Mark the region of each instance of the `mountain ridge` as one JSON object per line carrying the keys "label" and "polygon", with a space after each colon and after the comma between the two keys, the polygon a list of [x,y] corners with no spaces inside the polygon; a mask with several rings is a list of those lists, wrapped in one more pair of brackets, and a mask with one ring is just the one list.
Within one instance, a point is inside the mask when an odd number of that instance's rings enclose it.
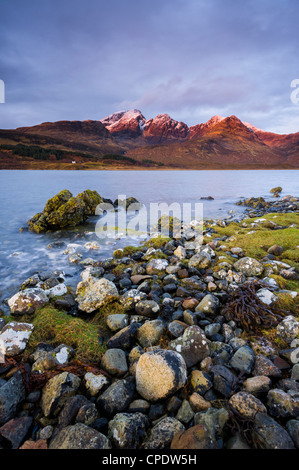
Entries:
{"label": "mountain ridge", "polygon": [[165,113],[147,120],[140,110],[133,109],[126,111],[119,111],[99,120],[45,122],[36,126],[22,127],[12,130],[0,130],[0,146],[4,144],[15,145],[19,144],[40,146],[44,148],[49,147],[62,150],[92,154],[99,159],[108,154],[124,155],[134,160],[140,165],[145,161],[166,166],[174,166],[180,168],[192,169],[215,166],[223,168],[264,167],[299,168],[299,133],[285,134],[277,134],[259,129],[249,123],[241,121],[236,115],[225,117],[215,115],[205,123],[201,123],[190,127],[182,121],[177,121]]}

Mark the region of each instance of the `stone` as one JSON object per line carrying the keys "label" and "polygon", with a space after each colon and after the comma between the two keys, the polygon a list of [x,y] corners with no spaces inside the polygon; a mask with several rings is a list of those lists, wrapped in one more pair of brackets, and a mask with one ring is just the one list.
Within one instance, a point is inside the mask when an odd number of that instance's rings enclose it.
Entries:
{"label": "stone", "polygon": [[158,344],[164,330],[163,323],[161,320],[154,320],[150,321],[146,321],[138,330],[137,333],[137,340],[143,347],[147,348],[154,345]]}
{"label": "stone", "polygon": [[102,367],[110,374],[119,377],[123,376],[128,370],[128,367],[125,353],[122,349],[114,348],[106,351],[102,357],[101,362]]}
{"label": "stone", "polygon": [[197,306],[195,310],[197,312],[202,312],[208,315],[217,315],[220,307],[220,303],[218,298],[215,295],[211,294],[207,294],[200,302]]}
{"label": "stone", "polygon": [[115,334],[108,340],[106,344],[108,349],[123,349],[125,350],[130,349],[135,345],[137,333],[139,325],[140,324],[133,322],[135,323],[132,323],[128,326],[119,331]]}
{"label": "stone", "polygon": [[144,299],[146,299],[147,295],[143,292],[140,291],[136,289],[130,289],[122,295],[120,296],[119,301],[127,310],[129,310],[133,309],[138,302]]}
{"label": "stone", "polygon": [[64,372],[56,376],[55,376],[47,382],[42,391],[41,406],[45,416],[50,417],[57,414],[60,410],[64,404],[68,397],[73,396],[79,388],[81,380],[76,375],[66,372]]}
{"label": "stone", "polygon": [[27,434],[32,423],[32,417],[18,417],[20,418],[15,418],[9,421],[3,425],[0,429],[0,434],[4,439],[10,443],[12,449],[18,449],[24,440]]}
{"label": "stone", "polygon": [[111,449],[111,445],[107,437],[101,433],[92,428],[85,425],[81,423],[77,423],[74,425],[68,426],[61,429],[54,437],[50,442],[49,449]]}
{"label": "stone", "polygon": [[260,276],[262,273],[264,269],[263,265],[253,258],[249,257],[244,257],[235,262],[233,266],[237,272],[241,272],[247,276]]}
{"label": "stone", "polygon": [[159,304],[153,300],[140,300],[135,306],[135,311],[137,315],[153,318],[157,317],[158,314],[160,310]]}
{"label": "stone", "polygon": [[37,309],[42,307],[49,301],[48,297],[45,292],[45,291],[39,288],[29,288],[24,290],[17,293],[8,300],[8,305],[10,308],[10,312],[15,315],[19,315],[30,314],[34,313]]}
{"label": "stone", "polygon": [[213,385],[213,383],[210,377],[206,372],[198,370],[193,370],[191,373],[190,381],[190,385],[193,391],[201,395],[204,395],[207,391],[211,389]]}
{"label": "stone", "polygon": [[175,435],[171,443],[170,449],[181,449],[185,450],[198,449],[219,449],[219,446],[216,441],[212,439],[206,427],[202,424],[197,424],[199,425],[193,426],[185,431],[181,431]]}
{"label": "stone", "polygon": [[189,401],[192,408],[195,413],[207,410],[209,408],[212,406],[210,402],[206,400],[200,395],[198,393],[194,392],[189,398]]}
{"label": "stone", "polygon": [[84,378],[85,382],[85,386],[87,391],[91,397],[95,397],[99,394],[102,389],[108,385],[109,385],[109,381],[106,376],[102,374],[96,375],[90,372],[89,372],[85,374]]}
{"label": "stone", "polygon": [[187,326],[187,325],[182,323],[178,321],[173,321],[168,324],[168,330],[172,336],[176,338],[180,336],[184,333],[184,331]]}
{"label": "stone", "polygon": [[260,400],[253,395],[249,393],[245,392],[238,392],[232,396],[229,400],[229,404],[233,412],[247,420],[254,420],[256,413],[266,413],[267,409]]}
{"label": "stone", "polygon": [[62,409],[59,414],[58,423],[59,426],[67,426],[71,424],[75,421],[76,416],[81,407],[87,402],[87,398],[85,396],[81,395],[75,395],[66,399]]}
{"label": "stone", "polygon": [[102,306],[112,301],[117,299],[119,295],[115,284],[107,279],[103,278],[100,279],[92,278],[88,281],[84,281],[80,282],[77,286],[76,295],[76,301],[78,302],[78,306],[80,310],[87,313],[91,313]]}
{"label": "stone", "polygon": [[169,342],[169,349],[173,350],[181,354],[185,361],[188,368],[196,364],[202,360],[209,355],[209,350],[207,340],[205,335],[203,331],[200,327],[196,325],[192,325],[185,329],[184,334],[180,337],[173,340]]}
{"label": "stone", "polygon": [[284,250],[282,246],[276,244],[274,245],[273,245],[269,248],[268,248],[267,252],[270,254],[272,254],[276,256],[280,256],[283,252]]}
{"label": "stone", "polygon": [[87,403],[82,405],[79,410],[76,417],[76,423],[82,423],[88,426],[89,426],[93,427],[93,423],[99,418],[99,415],[95,404],[90,402]]}
{"label": "stone", "polygon": [[0,425],[2,425],[14,417],[17,410],[18,405],[25,399],[26,393],[21,374],[18,372],[4,384],[0,388]]}
{"label": "stone", "polygon": [[196,425],[200,424],[205,426],[205,427],[209,433],[210,437],[215,441],[221,439],[223,434],[223,430],[229,418],[229,414],[227,410],[223,408],[216,409],[214,408],[210,408],[205,411],[197,413],[194,418],[194,424]]}
{"label": "stone", "polygon": [[238,349],[234,354],[230,361],[230,366],[234,368],[236,371],[243,372],[247,374],[249,374],[251,371],[255,361],[255,354],[253,350],[248,346],[247,345]]}
{"label": "stone", "polygon": [[246,392],[258,397],[261,395],[265,394],[270,390],[271,384],[271,380],[269,377],[265,376],[254,376],[256,377],[251,377],[245,380],[243,384],[244,387]]}
{"label": "stone", "polygon": [[189,402],[185,399],[182,403],[177,413],[175,418],[180,421],[185,425],[186,425],[191,421],[194,416],[194,412]]}
{"label": "stone", "polygon": [[108,315],[106,321],[108,327],[112,332],[116,332],[128,326],[128,315],[124,314],[111,314],[113,315]]}
{"label": "stone", "polygon": [[190,258],[188,263],[188,267],[190,268],[194,268],[199,270],[201,269],[205,269],[209,267],[211,263],[211,257],[208,253],[204,252],[199,252],[201,253],[197,253]]}
{"label": "stone", "polygon": [[253,426],[252,436],[260,448],[265,449],[295,449],[294,444],[288,432],[279,424],[272,418],[265,413],[257,413],[254,420],[254,428]]}
{"label": "stone", "polygon": [[180,431],[184,431],[185,429],[184,425],[176,419],[171,417],[166,417],[158,422],[150,431],[147,437],[141,446],[142,449],[169,449],[173,439]]}
{"label": "stone", "polygon": [[252,375],[257,376],[267,376],[273,379],[277,379],[281,377],[282,374],[280,369],[277,367],[275,365],[270,359],[263,355],[259,354],[257,354],[255,358],[255,361],[254,366],[252,371]]}
{"label": "stone", "polygon": [[267,407],[271,416],[275,417],[282,418],[290,419],[299,417],[299,398],[294,398],[288,393],[280,389],[273,389],[268,392],[267,397]]}
{"label": "stone", "polygon": [[280,299],[268,289],[264,288],[260,288],[256,293],[257,297],[265,304],[269,306],[278,301]]}
{"label": "stone", "polygon": [[159,349],[143,353],[138,361],[136,369],[136,387],[139,394],[145,399],[151,402],[168,398],[185,385],[187,378],[186,364],[181,355],[173,351],[160,349]]}
{"label": "stone", "polygon": [[217,365],[212,367],[211,371],[213,375],[213,383],[214,389],[226,397],[230,395],[234,390],[235,385],[236,381],[236,375],[226,367],[222,365]]}
{"label": "stone", "polygon": [[297,449],[298,447],[299,449],[299,421],[294,419],[290,419],[286,424],[286,428],[294,443]]}
{"label": "stone", "polygon": [[48,449],[47,442],[45,439],[40,439],[36,441],[30,440],[25,441],[24,444],[18,449],[35,450],[43,450]]}
{"label": "stone", "polygon": [[182,259],[186,258],[186,251],[184,247],[180,246],[179,245],[173,253],[177,258]]}
{"label": "stone", "polygon": [[109,421],[108,430],[108,437],[115,448],[122,449],[134,449],[138,448],[144,437],[146,432],[146,430],[149,425],[148,418],[143,414],[139,412],[132,413],[119,413],[115,415],[113,419]]}
{"label": "stone", "polygon": [[99,396],[97,400],[97,404],[99,411],[110,417],[116,414],[116,413],[124,411],[128,406],[132,400],[134,395],[135,389],[135,385],[134,381],[130,379],[124,379],[118,380],[111,385]]}
{"label": "stone", "polygon": [[289,315],[284,318],[277,326],[277,333],[279,337],[289,344],[299,335],[299,322],[293,315]]}
{"label": "stone", "polygon": [[0,349],[2,353],[9,357],[15,356],[21,353],[25,350],[31,334],[32,334],[34,327],[32,324],[27,323],[15,322],[14,321],[8,323],[2,328],[0,336]]}
{"label": "stone", "polygon": [[167,260],[163,259],[154,259],[150,260],[146,267],[146,271],[147,275],[161,274],[161,273],[165,271],[168,265],[169,264]]}

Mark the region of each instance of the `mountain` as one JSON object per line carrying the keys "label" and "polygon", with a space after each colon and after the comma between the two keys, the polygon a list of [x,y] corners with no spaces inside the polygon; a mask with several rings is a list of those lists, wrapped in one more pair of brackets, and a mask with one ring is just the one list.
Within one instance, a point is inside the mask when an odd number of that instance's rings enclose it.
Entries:
{"label": "mountain", "polygon": [[[206,122],[189,127],[185,123],[174,120],[167,114],[161,114],[149,120],[137,109],[112,114],[100,120],[47,122],[36,126],[19,128],[15,130],[0,130],[0,150],[10,153],[11,163],[17,151],[14,146],[20,143],[27,146],[37,146],[46,149],[57,149],[69,152],[81,152],[81,161],[88,154],[93,155],[96,162],[108,161],[110,157],[121,161],[127,165],[136,165],[140,167],[151,165],[189,169],[238,168],[299,168],[299,133],[284,135],[263,131],[248,123],[242,121],[235,116],[224,117],[216,115]],[[0,152],[0,169],[2,157]]]}

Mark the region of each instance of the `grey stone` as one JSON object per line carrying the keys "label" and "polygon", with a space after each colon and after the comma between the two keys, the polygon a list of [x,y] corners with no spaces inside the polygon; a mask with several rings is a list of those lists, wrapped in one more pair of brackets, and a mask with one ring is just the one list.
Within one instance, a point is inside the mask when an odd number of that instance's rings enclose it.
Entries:
{"label": "grey stone", "polygon": [[109,422],[108,429],[108,436],[111,442],[116,448],[123,449],[137,449],[145,435],[147,427],[149,426],[148,418],[143,414],[139,412],[132,413],[119,413],[115,415],[113,419]]}
{"label": "grey stone", "polygon": [[63,372],[49,380],[44,387],[42,392],[41,405],[45,416],[49,417],[57,414],[66,401],[68,397],[73,396],[79,388],[81,380],[75,375],[67,372]]}
{"label": "grey stone", "polygon": [[294,444],[290,436],[287,431],[272,418],[264,413],[257,413],[254,420],[254,427],[252,433],[253,437],[257,443],[260,448],[267,449],[295,449]]}
{"label": "grey stone", "polygon": [[51,441],[49,445],[49,449],[111,449],[111,445],[107,437],[102,434],[94,429],[87,426],[81,423],[77,423],[77,424],[63,428],[59,431]]}
{"label": "grey stone", "polygon": [[99,396],[97,400],[97,404],[99,411],[110,417],[117,413],[125,410],[128,406],[132,400],[135,390],[135,384],[133,380],[127,379],[121,379],[113,383],[104,393]]}
{"label": "grey stone", "polygon": [[243,257],[234,263],[234,267],[237,272],[241,272],[247,276],[257,276],[261,275],[264,269],[263,265],[253,258],[247,257]]}
{"label": "grey stone", "polygon": [[299,448],[299,421],[294,419],[290,420],[286,423],[286,428],[294,443],[297,448]]}
{"label": "grey stone", "polygon": [[207,294],[201,301],[197,306],[195,310],[197,312],[203,312],[207,315],[217,315],[219,310],[220,305],[220,301],[219,300],[215,295],[211,294]]}
{"label": "grey stone", "polygon": [[229,418],[229,414],[227,410],[223,408],[217,409],[213,408],[209,408],[208,410],[201,412],[195,414],[194,421],[194,425],[200,424],[204,425],[209,432],[210,435],[213,440],[217,440],[223,437],[223,429]]}
{"label": "grey stone", "polygon": [[202,329],[198,325],[194,325],[185,329],[184,334],[180,337],[176,339],[169,342],[169,349],[174,350],[181,354],[184,359],[186,363],[187,367],[191,367],[209,355],[209,351],[207,339]]}
{"label": "grey stone", "polygon": [[179,420],[170,417],[166,417],[157,423],[150,431],[147,437],[141,446],[142,449],[168,449],[175,435],[179,432],[185,430],[184,426]]}
{"label": "grey stone", "polygon": [[176,418],[176,419],[180,421],[185,425],[187,425],[191,420],[194,416],[194,413],[190,405],[189,401],[185,399],[182,403],[177,413]]}
{"label": "grey stone", "polygon": [[273,389],[268,392],[267,399],[267,407],[270,414],[274,417],[285,418],[290,419],[299,417],[299,398],[292,398],[292,396],[284,391],[279,389]]}
{"label": "grey stone", "polygon": [[255,354],[253,350],[249,347],[247,346],[243,346],[236,351],[231,359],[230,364],[235,370],[248,374],[250,373],[254,363],[255,359]]}
{"label": "grey stone", "polygon": [[128,367],[125,353],[122,349],[114,348],[106,351],[102,357],[101,362],[102,367],[106,370],[109,374],[114,375],[119,377],[124,375],[128,371]]}
{"label": "grey stone", "polygon": [[9,420],[14,417],[17,410],[18,405],[25,399],[26,393],[21,374],[17,372],[11,379],[1,386],[0,391],[0,425],[4,424]]}

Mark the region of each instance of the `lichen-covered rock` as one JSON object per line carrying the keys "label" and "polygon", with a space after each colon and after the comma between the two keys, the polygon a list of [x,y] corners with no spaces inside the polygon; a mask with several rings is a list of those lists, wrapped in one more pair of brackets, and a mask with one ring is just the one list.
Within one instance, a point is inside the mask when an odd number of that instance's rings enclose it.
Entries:
{"label": "lichen-covered rock", "polygon": [[217,409],[211,407],[204,411],[197,413],[194,418],[194,424],[197,425],[199,424],[204,425],[213,441],[216,441],[223,438],[223,431],[226,424],[229,419],[229,412],[225,408],[221,408]]}
{"label": "lichen-covered rock", "polygon": [[208,252],[201,251],[203,252],[197,253],[191,257],[188,263],[189,268],[201,269],[205,269],[209,267],[211,263],[211,257]]}
{"label": "lichen-covered rock", "polygon": [[154,259],[150,260],[146,267],[146,272],[148,275],[159,274],[163,273],[169,264],[167,260],[163,259]]}
{"label": "lichen-covered rock", "polygon": [[246,392],[238,392],[231,397],[229,401],[232,410],[239,415],[244,418],[248,420],[254,420],[256,413],[266,413],[267,409],[260,400],[251,394]]}
{"label": "lichen-covered rock", "polygon": [[288,316],[287,316],[281,321],[277,327],[277,333],[279,337],[289,344],[296,338],[299,336],[299,322],[294,316],[290,315]]}
{"label": "lichen-covered rock", "polygon": [[80,310],[85,312],[90,313],[94,311],[104,305],[112,301],[117,299],[119,295],[118,291],[114,283],[105,278],[98,279],[92,278],[88,281],[84,281],[80,282],[77,286],[76,294],[76,298],[75,298],[78,303]]}
{"label": "lichen-covered rock", "polygon": [[65,427],[60,430],[54,437],[51,441],[49,445],[49,449],[111,449],[111,445],[107,437],[101,433],[96,430],[81,423],[77,423],[77,424]]}
{"label": "lichen-covered rock", "polygon": [[63,372],[49,380],[44,387],[42,392],[41,405],[45,416],[48,417],[55,415],[59,412],[61,408],[64,404],[67,398],[74,395],[78,389],[80,385],[80,379],[75,375],[67,372]]}
{"label": "lichen-covered rock", "polygon": [[287,431],[279,424],[272,418],[265,413],[257,413],[254,420],[254,427],[252,433],[254,439],[260,448],[265,449],[294,449],[295,447],[291,437]]}
{"label": "lichen-covered rock", "polygon": [[18,449],[24,440],[27,434],[32,423],[32,417],[26,416],[18,417],[11,420],[4,424],[0,429],[0,434],[4,439],[10,443],[12,449]]}
{"label": "lichen-covered rock", "polygon": [[253,258],[249,257],[244,257],[235,262],[233,266],[234,266],[235,270],[244,274],[247,276],[260,276],[262,273],[264,269],[263,265]]}
{"label": "lichen-covered rock", "polygon": [[146,321],[138,330],[137,335],[137,339],[140,344],[144,347],[149,347],[158,344],[159,341],[162,335],[164,330],[163,323],[161,320],[154,320],[150,321]]}
{"label": "lichen-covered rock", "polygon": [[143,414],[139,412],[134,413],[119,413],[115,415],[113,419],[109,422],[108,429],[108,436],[113,445],[117,448],[124,449],[136,449],[139,445],[145,435],[147,427],[149,426],[148,418]]}
{"label": "lichen-covered rock", "polygon": [[90,372],[87,372],[84,377],[85,382],[85,386],[88,393],[93,397],[97,396],[102,389],[106,386],[109,385],[109,381],[107,377],[102,374],[100,374],[96,375]]}
{"label": "lichen-covered rock", "polygon": [[184,359],[188,368],[194,365],[209,355],[209,351],[207,339],[204,333],[200,327],[196,325],[193,325],[185,329],[184,334],[180,337],[173,340],[169,342],[169,349],[173,350],[179,353]]}
{"label": "lichen-covered rock", "polygon": [[267,406],[270,414],[274,417],[282,418],[286,418],[290,419],[299,417],[299,398],[293,398],[291,395],[280,389],[273,389],[268,392],[267,399]]}
{"label": "lichen-covered rock", "polygon": [[29,288],[15,294],[15,295],[8,300],[8,304],[10,308],[11,313],[15,315],[31,314],[35,312],[39,308],[43,307],[48,301],[48,297],[43,289],[37,288]]}
{"label": "lichen-covered rock", "polygon": [[139,315],[152,318],[157,316],[160,310],[159,304],[153,300],[148,300],[144,299],[146,300],[140,300],[135,306],[135,312]]}
{"label": "lichen-covered rock", "polygon": [[100,395],[97,400],[97,404],[99,411],[103,413],[107,416],[112,416],[119,412],[124,411],[132,400],[135,390],[135,385],[134,381],[130,379],[124,379],[118,380],[108,387],[103,394]]}
{"label": "lichen-covered rock", "polygon": [[103,199],[96,191],[86,190],[74,197],[71,192],[67,190],[64,190],[59,193],[48,200],[43,211],[43,212],[37,214],[28,221],[29,230],[38,233],[49,230],[71,227],[81,224],[89,217],[87,216],[95,215],[95,210],[98,204],[102,203]]}
{"label": "lichen-covered rock", "polygon": [[119,301],[125,308],[129,310],[134,308],[137,303],[147,297],[145,293],[140,291],[136,289],[130,289],[122,295],[120,296]]}
{"label": "lichen-covered rock", "polygon": [[143,449],[168,449],[170,446],[173,439],[180,431],[184,431],[185,429],[184,425],[176,419],[171,417],[166,417],[157,423],[150,431],[146,439],[143,443],[141,447]]}
{"label": "lichen-covered rock", "polygon": [[15,356],[19,354],[25,350],[27,344],[31,334],[33,332],[34,326],[28,323],[10,322],[2,329],[0,336],[0,349],[1,353],[9,357]]}
{"label": "lichen-covered rock", "polygon": [[181,355],[173,351],[159,349],[147,352],[141,355],[138,361],[136,369],[136,387],[139,394],[145,399],[152,402],[162,399],[168,398],[185,385],[187,378],[186,364]]}
{"label": "lichen-covered rock", "polygon": [[211,294],[207,294],[200,302],[197,306],[195,310],[197,312],[203,312],[208,315],[216,315],[218,312],[220,307],[220,303],[218,298],[215,295]]}

